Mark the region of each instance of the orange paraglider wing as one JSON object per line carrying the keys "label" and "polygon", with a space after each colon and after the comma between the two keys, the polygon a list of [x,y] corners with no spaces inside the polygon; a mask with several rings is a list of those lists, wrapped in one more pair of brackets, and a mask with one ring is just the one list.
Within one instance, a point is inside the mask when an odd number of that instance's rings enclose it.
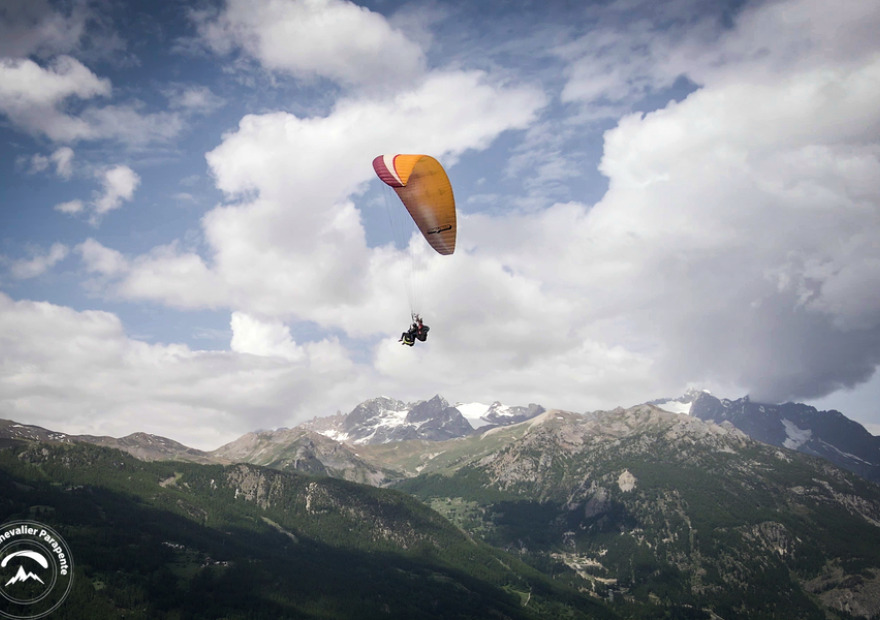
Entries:
{"label": "orange paraglider wing", "polygon": [[431,246],[441,255],[453,254],[455,248],[457,228],[455,205],[451,184],[445,171],[437,160],[427,155],[416,155],[399,154],[378,156],[373,161],[373,167],[380,179],[394,189],[407,209],[419,230]]}

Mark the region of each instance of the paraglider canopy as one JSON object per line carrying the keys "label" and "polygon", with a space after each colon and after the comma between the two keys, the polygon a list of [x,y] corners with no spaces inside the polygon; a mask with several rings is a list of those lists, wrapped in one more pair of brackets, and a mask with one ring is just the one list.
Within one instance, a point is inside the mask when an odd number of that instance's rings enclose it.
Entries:
{"label": "paraglider canopy", "polygon": [[432,248],[442,255],[453,254],[455,247],[457,230],[455,204],[451,184],[445,171],[437,160],[427,155],[399,154],[378,156],[373,161],[373,167],[380,179],[395,190],[422,234]]}

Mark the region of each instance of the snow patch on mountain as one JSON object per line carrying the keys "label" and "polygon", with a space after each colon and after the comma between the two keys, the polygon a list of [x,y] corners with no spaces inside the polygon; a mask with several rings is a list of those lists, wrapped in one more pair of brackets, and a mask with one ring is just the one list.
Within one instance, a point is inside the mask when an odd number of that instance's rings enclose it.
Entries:
{"label": "snow patch on mountain", "polygon": [[692,403],[683,403],[673,400],[663,401],[655,403],[658,408],[673,413],[688,415],[690,414]]}
{"label": "snow patch on mountain", "polygon": [[496,417],[511,417],[515,414],[509,406],[503,405],[497,401],[490,406]]}
{"label": "snow patch on mountain", "polygon": [[329,429],[327,430],[315,431],[319,434],[334,440],[338,442],[344,442],[348,441],[350,437],[348,433],[340,430],[334,429]]}
{"label": "snow patch on mountain", "polygon": [[457,403],[455,407],[475,430],[491,423],[483,418],[490,409],[490,405],[486,405],[481,403]]}
{"label": "snow patch on mountain", "polygon": [[[404,405],[403,407],[398,406],[393,408],[383,408],[374,416],[363,424],[363,428],[367,428],[372,427],[372,432],[367,436],[356,439],[353,443],[360,444],[365,444],[370,443],[376,436],[377,432],[383,429],[393,429],[407,426],[407,416],[410,410],[409,406]],[[417,424],[416,427],[421,426]]]}
{"label": "snow patch on mountain", "polygon": [[784,426],[786,431],[787,437],[783,442],[783,446],[792,450],[796,450],[805,443],[812,437],[812,431],[808,429],[801,429],[794,423],[787,419],[782,419],[782,423]]}
{"label": "snow patch on mountain", "polygon": [[690,415],[693,402],[702,394],[710,394],[709,390],[698,390],[694,388],[688,388],[682,396],[674,399],[670,398],[652,400],[647,403],[655,406],[665,411],[678,414]]}

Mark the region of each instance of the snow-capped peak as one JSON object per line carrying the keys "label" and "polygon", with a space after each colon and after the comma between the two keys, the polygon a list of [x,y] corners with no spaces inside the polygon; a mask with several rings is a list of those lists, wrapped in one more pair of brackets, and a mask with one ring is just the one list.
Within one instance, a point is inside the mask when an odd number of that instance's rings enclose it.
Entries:
{"label": "snow-capped peak", "polygon": [[693,388],[688,388],[682,396],[674,399],[659,399],[648,402],[659,408],[669,412],[681,414],[690,415],[693,402],[702,394],[709,394],[708,390],[700,390]]}
{"label": "snow-capped peak", "polygon": [[338,441],[354,444],[370,444],[413,439],[424,439],[436,441],[469,435],[476,429],[490,425],[504,426],[528,419],[544,411],[539,405],[531,404],[527,407],[512,407],[504,405],[497,401],[489,405],[478,403],[462,403],[452,406],[441,396],[437,395],[428,400],[408,403],[385,397],[374,398],[363,402],[348,414],[322,420],[316,419],[305,424],[309,429]]}
{"label": "snow-capped peak", "polygon": [[483,418],[489,410],[490,406],[480,403],[475,402],[473,403],[457,403],[455,407],[475,430],[476,429],[491,423]]}

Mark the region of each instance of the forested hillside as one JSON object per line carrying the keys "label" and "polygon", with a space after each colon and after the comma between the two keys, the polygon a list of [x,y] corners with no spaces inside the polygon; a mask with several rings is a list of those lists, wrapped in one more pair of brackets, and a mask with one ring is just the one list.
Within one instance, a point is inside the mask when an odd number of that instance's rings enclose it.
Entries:
{"label": "forested hillside", "polygon": [[244,465],[230,467],[167,462],[141,462],[121,452],[91,445],[8,444],[0,453],[0,521],[35,519],[54,527],[67,541],[75,560],[74,590],[54,618],[228,618],[486,618],[537,619],[564,616],[575,618],[612,618],[612,612],[585,596],[552,581],[509,555],[473,540],[442,517],[406,494],[327,478],[318,478]]}

